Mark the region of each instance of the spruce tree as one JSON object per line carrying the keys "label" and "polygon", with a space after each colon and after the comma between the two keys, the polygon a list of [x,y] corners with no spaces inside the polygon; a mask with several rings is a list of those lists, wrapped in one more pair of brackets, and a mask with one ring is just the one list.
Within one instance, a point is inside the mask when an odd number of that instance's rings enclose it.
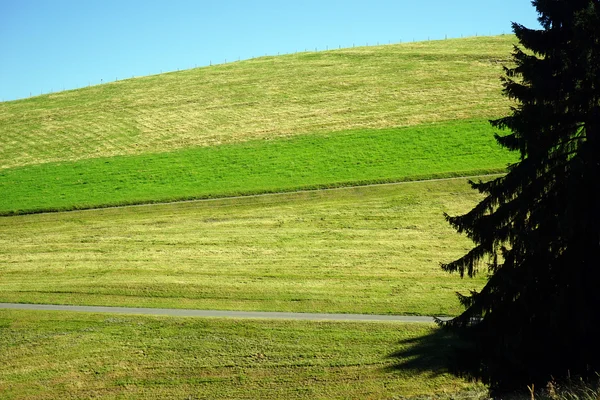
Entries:
{"label": "spruce tree", "polygon": [[473,240],[475,247],[458,260],[442,265],[445,270],[471,276],[487,269],[488,281],[481,291],[458,296],[466,311],[445,325],[466,335],[474,345],[479,373],[495,387],[519,386],[573,375],[584,376],[600,371],[600,0],[532,0],[538,12],[542,29],[530,29],[513,22],[513,30],[520,44],[514,48],[511,66],[506,67],[503,79],[504,94],[516,102],[509,116],[492,121],[492,125],[503,131],[495,137],[501,146],[520,153],[519,162],[509,166],[507,175],[488,182],[470,182],[473,187],[484,195],[484,199],[464,216],[445,217],[453,227]]}

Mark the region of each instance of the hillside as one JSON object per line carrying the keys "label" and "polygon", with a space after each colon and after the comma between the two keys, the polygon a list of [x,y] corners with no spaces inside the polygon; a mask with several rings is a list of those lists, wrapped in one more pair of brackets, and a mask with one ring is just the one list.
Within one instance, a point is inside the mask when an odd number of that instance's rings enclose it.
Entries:
{"label": "hillside", "polygon": [[501,96],[499,80],[502,64],[508,61],[514,36],[496,36],[354,48],[266,57],[220,65],[121,81],[0,104],[0,169],[57,161],[69,161],[119,155],[158,153],[185,148],[312,133],[328,133],[356,129],[397,127],[463,119],[485,119],[505,113],[509,102]]}
{"label": "hillside", "polygon": [[0,215],[67,210],[299,190],[501,172],[515,157],[496,145],[488,119],[502,114],[509,108],[498,80],[514,39],[510,35],[344,49],[270,57],[110,83],[104,85],[0,104]]}
{"label": "hillside", "polygon": [[[497,146],[488,119],[505,114],[509,108],[498,79],[511,53],[512,35],[356,48],[268,57],[128,80],[0,104],[0,302],[240,310],[441,315],[456,315],[462,309],[454,293],[480,289],[486,274],[467,280],[440,270],[439,264],[463,255],[471,243],[448,226],[443,215],[467,212],[481,197],[462,179],[355,187],[359,185],[502,172],[515,156]],[[11,398],[171,398],[389,398],[394,397],[485,398],[484,386],[450,374],[444,365],[455,343],[428,324],[205,319],[8,310],[0,308],[0,354],[6,355],[0,374],[0,391]],[[211,200],[106,209],[100,207],[202,198]],[[268,196],[230,196],[277,192]],[[41,213],[77,209],[86,211]],[[333,190],[297,191],[339,187]]]}
{"label": "hillside", "polygon": [[484,276],[473,279],[450,276],[439,268],[439,264],[455,258],[470,248],[469,240],[457,234],[444,220],[443,213],[455,214],[467,211],[480,197],[463,179],[285,194],[77,212],[17,216],[0,219],[0,263],[3,267],[0,283],[0,302],[106,305],[212,309],[436,315],[456,315],[461,309],[454,293],[477,289],[482,285]]}

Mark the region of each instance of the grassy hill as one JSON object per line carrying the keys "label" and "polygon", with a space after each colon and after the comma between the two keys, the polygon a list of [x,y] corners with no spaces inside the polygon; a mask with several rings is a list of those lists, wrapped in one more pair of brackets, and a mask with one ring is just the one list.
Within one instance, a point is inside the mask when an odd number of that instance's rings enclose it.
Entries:
{"label": "grassy hill", "polygon": [[308,399],[381,399],[402,398],[451,400],[456,399],[487,399],[485,386],[452,376],[440,365],[449,350],[450,343],[442,341],[433,345],[426,363],[417,364],[411,368],[396,368],[400,361],[392,354],[401,351],[418,353],[419,338],[435,331],[429,324],[360,323],[209,319],[21,311],[8,310],[0,314],[0,351],[2,358],[0,369],[0,387],[3,399]]}
{"label": "grassy hill", "polygon": [[498,78],[515,39],[510,35],[347,49],[269,57],[123,81],[0,104],[0,214],[63,210],[330,187],[502,171],[515,157],[496,147],[487,119],[503,114],[509,103],[501,96]]}
{"label": "grassy hill", "polygon": [[[347,49],[269,57],[123,81],[0,104],[0,214],[5,215],[274,192],[291,192],[304,188],[325,188],[502,171],[515,157],[496,147],[487,119],[505,114],[510,104],[501,94],[498,78],[516,40],[510,35]],[[465,281],[440,271],[439,264],[463,254],[471,244],[448,226],[442,215],[466,212],[479,198],[462,179],[352,188],[122,208],[0,217],[0,301],[9,302],[206,308],[250,310],[456,315],[460,310],[455,293],[481,288],[485,277]],[[386,398],[408,396],[446,398],[486,396],[482,386],[448,374],[444,362],[451,343],[430,325],[228,320],[115,316],[0,310],[0,351],[6,361],[0,369],[0,391],[10,398],[102,397],[107,398],[244,398]],[[425,362],[415,357],[425,351]]]}
{"label": "grassy hill", "polygon": [[0,169],[40,163],[131,154],[156,153],[189,147],[239,142],[254,139],[268,139],[308,133],[327,133],[354,129],[394,127],[461,119],[484,119],[505,113],[508,103],[500,94],[499,78],[502,64],[508,61],[514,36],[498,36],[365,47],[259,58],[245,61],[121,81],[0,104]]}
{"label": "grassy hill", "polygon": [[492,129],[487,121],[454,121],[452,122],[401,128],[353,131],[328,135],[306,135],[266,142],[256,141],[208,147],[186,149],[165,153],[110,157],[59,163],[50,163],[0,170],[0,215],[93,208],[131,204],[149,203],[324,188],[502,172],[509,162],[514,161],[514,155],[502,150],[494,143]]}
{"label": "grassy hill", "polygon": [[[118,82],[96,87],[2,104],[2,151],[14,147],[0,174],[0,215],[266,193],[443,177],[500,171],[515,157],[496,147],[486,117],[497,115],[506,104],[499,91],[500,60],[506,59],[513,39],[511,35],[383,46],[281,56]],[[448,281],[437,265],[464,252],[469,244],[459,240],[443,220],[442,212],[464,212],[479,198],[460,182],[369,188],[349,196],[338,190],[326,194],[274,196],[271,204],[249,199],[125,210],[0,219],[1,265],[0,300],[9,301],[242,309],[454,315],[460,310],[453,293],[478,287],[482,281]],[[10,140],[12,131],[26,132],[34,144],[19,153],[28,144],[23,135]],[[137,117],[146,113],[147,134],[140,133]],[[405,284],[395,297],[388,286],[399,279]],[[115,155],[100,143],[118,146],[123,154]],[[93,127],[97,140],[87,141],[85,130]],[[210,129],[196,124],[211,119]],[[173,129],[170,137],[162,136],[163,129]],[[206,139],[217,133],[221,143]],[[348,106],[352,112],[337,115]],[[319,109],[320,119],[310,112]]]}
{"label": "grassy hill", "polygon": [[469,248],[470,242],[453,231],[444,219],[443,212],[454,214],[464,212],[480,197],[462,180],[413,183],[206,201],[89,211],[18,216],[0,219],[0,261],[3,265],[0,283],[0,302],[106,305],[240,310],[437,315],[455,315],[461,310],[455,293],[481,288],[484,279],[463,279],[440,270],[439,264],[457,258]]}

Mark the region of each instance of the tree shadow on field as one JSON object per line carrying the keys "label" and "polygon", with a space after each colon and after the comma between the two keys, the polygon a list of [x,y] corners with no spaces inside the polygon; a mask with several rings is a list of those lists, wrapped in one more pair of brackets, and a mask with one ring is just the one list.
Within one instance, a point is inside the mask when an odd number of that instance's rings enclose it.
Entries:
{"label": "tree shadow on field", "polygon": [[469,354],[473,354],[471,345],[447,329],[437,328],[429,334],[420,337],[403,340],[399,342],[400,350],[393,353],[388,357],[398,359],[396,363],[388,369],[396,371],[400,370],[415,373],[425,373],[436,376],[448,373],[470,380],[478,379],[477,373],[476,362]]}

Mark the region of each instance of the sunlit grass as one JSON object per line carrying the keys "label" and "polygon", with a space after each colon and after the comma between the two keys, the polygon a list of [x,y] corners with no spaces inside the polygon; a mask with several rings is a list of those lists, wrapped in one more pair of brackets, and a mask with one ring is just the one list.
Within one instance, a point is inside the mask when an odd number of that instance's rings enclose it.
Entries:
{"label": "sunlit grass", "polygon": [[310,135],[286,139],[253,141],[244,143],[182,150],[168,153],[82,160],[77,162],[30,166],[0,171],[0,214],[78,209],[117,205],[161,202],[200,198],[219,197],[376,183],[468,175],[503,171],[509,162],[515,161],[515,156],[500,148],[493,138],[494,130],[487,121],[457,121],[395,129],[350,131],[333,135]]}
{"label": "sunlit grass", "polygon": [[389,356],[394,352],[411,348],[407,341],[432,332],[433,326],[426,324],[311,322],[150,317],[0,310],[0,355],[0,391],[3,399],[98,398],[140,399],[159,398],[195,399],[199,398],[274,399],[302,399],[393,398],[397,396],[435,395],[445,399],[465,395],[482,397],[486,393],[483,387],[453,376],[433,363],[431,372],[392,368],[398,360]]}
{"label": "sunlit grass", "polygon": [[[415,43],[270,57],[131,80],[0,104],[0,213],[78,208],[329,187],[499,171],[513,159],[494,145],[486,119],[505,114],[509,102],[500,93],[501,64],[508,61],[514,36]],[[0,217],[0,302],[16,302],[248,310],[436,315],[457,315],[461,310],[454,292],[481,288],[486,276],[467,281],[440,271],[439,263],[456,259],[472,245],[448,226],[441,215],[466,212],[480,199],[463,180],[285,194],[137,207]],[[389,369],[397,361],[388,356],[435,329],[428,325],[260,321],[114,316],[0,310],[0,393],[2,398],[392,398],[396,396],[453,396],[464,389],[479,396],[483,389],[432,367],[431,372]]]}
{"label": "sunlit grass", "polygon": [[515,38],[507,35],[356,48],[268,57],[234,63],[121,81],[82,89],[46,95],[24,100],[0,103],[0,169],[33,164],[131,154],[158,153],[177,149],[303,134],[327,133],[357,129],[411,126],[443,121],[488,118],[505,114],[509,103],[501,94],[500,78],[502,64],[508,62]]}
{"label": "sunlit grass", "polygon": [[453,231],[443,218],[443,212],[454,214],[466,211],[479,199],[463,179],[454,181],[413,183],[197,202],[9,217],[0,218],[0,301],[12,302],[110,305],[245,310],[441,315],[455,315],[461,310],[454,292],[480,288],[484,278],[461,280],[442,271],[438,264],[457,258],[470,247],[470,242]]}

